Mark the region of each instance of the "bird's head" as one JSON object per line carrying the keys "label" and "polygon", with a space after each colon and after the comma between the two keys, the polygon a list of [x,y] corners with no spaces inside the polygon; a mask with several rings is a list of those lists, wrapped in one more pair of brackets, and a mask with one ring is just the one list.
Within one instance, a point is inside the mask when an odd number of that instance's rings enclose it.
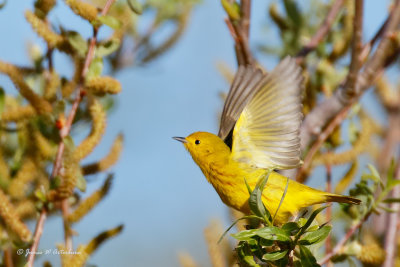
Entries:
{"label": "bird's head", "polygon": [[211,160],[222,159],[230,154],[230,150],[228,146],[217,136],[211,133],[205,132],[195,132],[186,137],[173,137],[174,139],[183,143],[185,147],[199,166],[206,162]]}

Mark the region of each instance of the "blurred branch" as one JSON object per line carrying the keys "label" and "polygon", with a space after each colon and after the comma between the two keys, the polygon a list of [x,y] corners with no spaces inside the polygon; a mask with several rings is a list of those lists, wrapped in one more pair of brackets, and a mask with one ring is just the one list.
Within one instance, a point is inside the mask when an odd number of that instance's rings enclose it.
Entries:
{"label": "blurred branch", "polygon": [[239,18],[233,17],[227,10],[228,16],[225,20],[226,23],[235,43],[235,49],[237,60],[238,65],[254,65],[255,61],[249,47],[249,38],[250,16],[251,0],[242,0],[240,3],[240,11]]}
{"label": "blurred branch", "polygon": [[[395,266],[394,261],[396,255],[397,245],[397,238],[398,218],[399,214],[398,209],[400,205],[397,203],[393,203],[389,208],[397,211],[389,214],[389,220],[388,225],[386,229],[385,242],[385,246],[384,246],[386,253],[385,263],[384,261],[383,267],[388,267]],[[400,198],[400,186],[395,186],[392,192],[392,198]],[[400,181],[400,160],[397,164],[395,179]]]}
{"label": "blurred branch", "polygon": [[[357,101],[364,91],[371,86],[375,79],[384,68],[385,67],[385,63],[389,58],[398,56],[397,54],[393,54],[393,40],[390,38],[391,34],[395,32],[400,22],[400,1],[396,1],[393,9],[392,14],[382,35],[383,37],[376,50],[373,56],[368,60],[364,66],[364,70],[359,76],[353,88],[343,86],[337,90],[333,96],[323,101],[310,112],[302,123],[300,135],[301,139],[301,149],[304,151],[308,146],[314,137],[320,134],[323,127],[331,121],[338,114],[349,105]],[[348,76],[344,84],[347,84]]]}
{"label": "blurred branch", "polygon": [[[49,178],[51,180],[58,175],[61,167],[62,159],[65,147],[64,138],[68,136],[70,132],[72,124],[76,114],[78,108],[84,94],[83,87],[84,79],[89,69],[89,67],[94,57],[94,52],[96,44],[97,39],[98,27],[93,26],[93,36],[91,39],[90,44],[85,60],[84,65],[79,83],[76,89],[76,96],[70,111],[67,117],[66,123],[60,127],[60,131],[59,132],[61,139],[59,143],[55,161],[52,172]],[[27,267],[32,267],[34,262],[35,256],[43,229],[44,223],[46,219],[47,210],[44,204],[41,213],[35,229],[34,240],[32,245],[30,251],[29,257],[27,263]],[[106,15],[115,0],[107,0],[105,5],[101,12],[102,16]],[[66,220],[67,216],[68,204],[67,199],[65,199],[63,204],[63,219]],[[65,241],[67,245],[72,247],[72,243],[69,231],[65,234]]]}
{"label": "blurred branch", "polygon": [[342,7],[344,3],[344,0],[336,0],[332,5],[327,15],[318,30],[312,38],[307,45],[306,45],[300,50],[296,56],[296,61],[299,65],[300,64],[302,63],[306,55],[315,49],[322,41],[328,33],[332,26],[334,21]]}

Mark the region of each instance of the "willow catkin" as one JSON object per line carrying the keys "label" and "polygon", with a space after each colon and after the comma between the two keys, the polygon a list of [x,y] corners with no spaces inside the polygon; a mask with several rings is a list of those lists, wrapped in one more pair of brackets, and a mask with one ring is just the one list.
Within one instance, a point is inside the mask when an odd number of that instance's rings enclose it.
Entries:
{"label": "willow catkin", "polygon": [[21,219],[26,219],[34,217],[36,215],[37,211],[34,201],[30,199],[25,199],[20,201],[15,204],[15,208],[16,212]]}
{"label": "willow catkin", "polygon": [[20,168],[15,176],[11,181],[8,188],[8,192],[10,196],[14,199],[21,199],[26,197],[29,191],[32,187],[32,183],[34,180],[37,174],[36,169],[37,168],[34,163],[32,159],[28,158],[22,164]]}
{"label": "willow catkin", "polygon": [[45,18],[50,11],[55,5],[56,4],[56,0],[36,0],[34,5],[35,7],[35,14],[42,19]]}
{"label": "willow catkin", "polygon": [[28,9],[25,13],[25,17],[27,21],[31,24],[33,30],[42,38],[43,38],[50,47],[56,47],[60,45],[64,42],[64,38],[60,35],[52,31],[52,30],[47,23],[30,11]]}
{"label": "willow catkin", "polygon": [[35,150],[42,159],[50,159],[54,157],[55,156],[57,147],[52,143],[51,142],[51,141],[44,137],[38,129],[33,129],[32,132],[32,136],[34,141],[35,149]]}
{"label": "willow catkin", "polygon": [[342,194],[350,184],[353,180],[357,173],[358,167],[358,161],[354,161],[351,166],[349,170],[346,173],[340,180],[336,186],[334,191],[336,195],[337,194]]}
{"label": "willow catkin", "polygon": [[209,258],[210,256],[211,263],[213,267],[225,267],[226,265],[226,261],[224,255],[224,253],[222,247],[218,242],[219,237],[223,231],[221,226],[219,222],[215,221],[214,221],[210,223],[210,225],[205,228],[204,233],[205,238],[207,243]]}
{"label": "willow catkin", "polygon": [[90,255],[105,241],[119,234],[123,229],[123,225],[119,225],[119,226],[105,231],[101,233],[91,240],[85,247],[84,251],[89,255]]}
{"label": "willow catkin", "polygon": [[100,95],[101,96],[107,94],[116,94],[120,92],[121,90],[121,85],[119,81],[111,77],[94,77],[90,79],[90,80],[86,82],[85,87],[87,90],[96,95]]}
{"label": "willow catkin", "polygon": [[62,86],[61,91],[63,98],[67,98],[68,97],[73,93],[80,81],[83,68],[83,61],[79,57],[75,57],[74,60],[74,71],[75,69],[73,76],[70,81],[66,81]]}
{"label": "willow catkin", "polygon": [[0,61],[0,72],[4,73],[4,74],[8,75],[22,96],[31,104],[36,111],[40,114],[48,113],[52,111],[52,107],[50,103],[35,93],[28,85],[24,80],[22,74],[16,66]]}
{"label": "willow catkin", "polygon": [[122,150],[123,146],[123,135],[119,134],[116,139],[115,139],[111,148],[109,152],[104,158],[97,162],[86,165],[82,167],[82,171],[84,175],[87,175],[96,173],[104,171],[108,169],[115,164],[118,160]]}
{"label": "willow catkin", "polygon": [[70,7],[73,12],[84,19],[90,21],[88,22],[92,22],[96,20],[98,12],[97,8],[89,3],[78,0],[65,0],[66,4]]}
{"label": "willow catkin", "polygon": [[28,119],[36,115],[36,111],[31,105],[28,105],[24,106],[20,106],[7,109],[1,114],[1,120],[4,122],[18,122],[22,120]]}
{"label": "willow catkin", "polygon": [[106,180],[101,188],[93,193],[87,198],[80,202],[80,203],[76,209],[71,213],[68,215],[67,220],[71,223],[75,223],[79,221],[93,209],[102,199],[106,196],[110,189],[112,180],[112,176],[109,176]]}
{"label": "willow catkin", "polygon": [[179,262],[182,267],[197,267],[199,266],[195,261],[190,254],[180,252],[182,253],[178,253],[178,258]]}
{"label": "willow catkin", "polygon": [[337,165],[355,161],[359,155],[367,150],[369,145],[372,134],[376,131],[376,127],[372,121],[364,115],[361,119],[361,130],[357,139],[354,143],[351,149],[340,153],[326,153],[315,157],[313,164],[316,165],[322,164],[327,165]]}
{"label": "willow catkin", "polygon": [[64,158],[63,163],[62,172],[60,176],[60,184],[57,188],[52,190],[48,193],[48,197],[50,201],[62,200],[67,198],[72,195],[76,185],[78,177],[80,173],[79,161],[74,157],[74,151],[69,151],[66,147],[64,154]]}
{"label": "willow catkin", "polygon": [[6,188],[10,182],[10,172],[9,167],[4,158],[3,152],[0,146],[0,188],[2,187]]}
{"label": "willow catkin", "polygon": [[0,188],[0,216],[2,219],[5,225],[23,241],[28,242],[32,239],[32,235],[30,231],[26,225],[21,221],[14,207],[11,203],[8,198]]}
{"label": "willow catkin", "polygon": [[101,104],[97,100],[93,99],[92,103],[89,109],[93,121],[91,133],[89,135],[75,150],[74,157],[79,161],[81,160],[90,154],[100,141],[104,133],[106,125],[106,113]]}

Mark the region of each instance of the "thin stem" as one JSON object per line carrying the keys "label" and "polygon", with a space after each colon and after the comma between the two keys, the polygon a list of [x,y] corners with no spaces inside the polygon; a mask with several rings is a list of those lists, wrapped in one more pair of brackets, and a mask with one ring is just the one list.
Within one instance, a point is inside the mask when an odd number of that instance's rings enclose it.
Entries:
{"label": "thin stem", "polygon": [[303,60],[304,60],[305,56],[316,48],[322,41],[328,33],[331,28],[336,17],[344,3],[344,0],[336,0],[332,5],[327,15],[319,28],[308,44],[304,46],[301,50],[296,56],[296,60],[299,65]]}
{"label": "thin stem", "polygon": [[324,257],[318,264],[320,265],[324,265],[325,264],[334,256],[339,253],[344,245],[353,235],[362,225],[368,218],[371,213],[370,211],[369,213],[364,216],[358,223],[354,225],[348,230],[346,234],[336,245],[331,252]]}
{"label": "thin stem", "polygon": [[11,247],[8,247],[8,248],[4,250],[4,258],[3,256],[4,260],[3,261],[5,265],[5,267],[14,267],[14,265],[12,255],[12,251],[13,251]]}
{"label": "thin stem", "polygon": [[[386,253],[385,261],[382,267],[389,267],[394,266],[394,261],[396,253],[397,245],[397,228],[399,219],[398,216],[399,216],[398,212],[394,212],[389,214],[389,220],[386,233],[385,240],[385,246],[384,246]],[[392,198],[400,198],[400,186],[395,186],[392,192]],[[395,176],[397,180],[400,180],[400,161],[397,164],[396,176]],[[398,210],[400,204],[394,203],[390,205],[390,209]]]}
{"label": "thin stem", "polygon": [[45,221],[47,216],[47,210],[46,208],[42,208],[39,219],[36,226],[34,235],[33,239],[33,243],[29,251],[30,251],[27,261],[27,267],[33,267],[34,259],[35,259],[35,255],[37,251],[40,239],[43,232],[44,224]]}
{"label": "thin stem", "polygon": [[[330,193],[332,192],[332,169],[331,165],[327,164],[326,167],[326,179],[327,177],[326,191]],[[326,254],[329,254],[332,250],[332,244],[331,235],[329,235],[326,240],[325,243],[325,248]],[[326,210],[326,221],[331,221],[332,217],[332,207],[333,206],[329,205]],[[330,261],[328,264],[328,267],[332,267],[333,265]]]}
{"label": "thin stem", "polygon": [[304,163],[297,173],[296,179],[297,181],[302,183],[304,182],[306,178],[305,174],[309,169],[311,165],[314,155],[318,152],[320,148],[326,140],[341,123],[346,117],[348,112],[350,109],[352,105],[352,103],[342,109],[335,117],[318,137],[318,138],[312,146],[310,150],[308,152],[305,158]]}

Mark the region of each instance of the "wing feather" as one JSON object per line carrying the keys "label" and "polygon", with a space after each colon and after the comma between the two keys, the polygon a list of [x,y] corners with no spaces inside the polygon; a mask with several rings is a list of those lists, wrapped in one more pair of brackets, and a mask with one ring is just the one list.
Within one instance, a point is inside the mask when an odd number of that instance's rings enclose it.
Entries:
{"label": "wing feather", "polygon": [[260,82],[263,76],[261,70],[252,66],[240,66],[235,76],[230,89],[224,105],[223,111],[221,117],[220,127],[219,131],[218,136],[225,141],[229,134],[233,129],[235,124],[243,110],[246,105],[252,97],[256,92],[256,90],[254,90]]}
{"label": "wing feather", "polygon": [[[301,106],[302,77],[300,67],[296,64],[294,59],[287,57],[270,73],[263,75],[258,80],[255,87],[251,88],[254,92],[252,94],[246,91],[247,97],[251,96],[247,101],[233,130],[232,159],[266,169],[286,169],[298,167],[301,163],[300,156],[300,145],[299,130],[302,119]],[[237,88],[243,89],[245,87],[239,87],[245,79],[242,80],[236,84]],[[233,100],[231,104],[236,103]]]}

